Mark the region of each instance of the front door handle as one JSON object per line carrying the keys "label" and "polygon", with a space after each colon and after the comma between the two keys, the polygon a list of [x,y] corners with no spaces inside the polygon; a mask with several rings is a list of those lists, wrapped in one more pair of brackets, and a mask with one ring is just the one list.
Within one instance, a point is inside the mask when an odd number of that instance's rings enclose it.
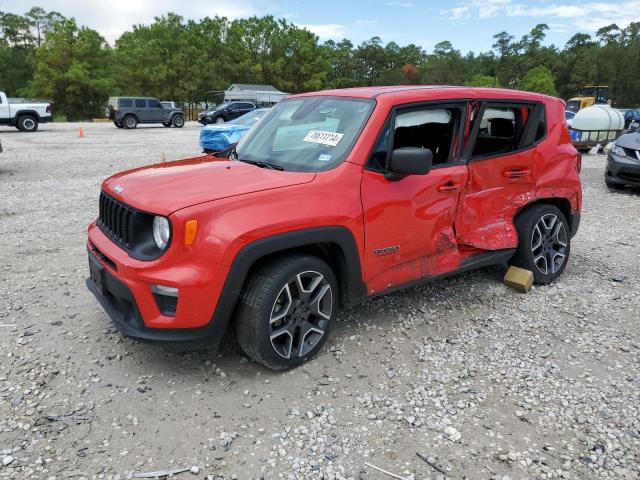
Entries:
{"label": "front door handle", "polygon": [[531,171],[530,169],[526,168],[510,168],[512,169],[507,169],[503,171],[503,176],[507,178],[515,179],[524,177],[530,175]]}
{"label": "front door handle", "polygon": [[460,190],[460,185],[455,183],[451,181],[439,186],[438,189],[439,192],[455,192]]}

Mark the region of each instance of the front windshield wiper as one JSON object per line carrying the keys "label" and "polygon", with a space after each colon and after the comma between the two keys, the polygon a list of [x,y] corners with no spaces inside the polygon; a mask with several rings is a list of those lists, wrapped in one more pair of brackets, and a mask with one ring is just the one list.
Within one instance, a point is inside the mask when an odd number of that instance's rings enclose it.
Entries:
{"label": "front windshield wiper", "polygon": [[242,159],[236,157],[237,160],[242,162],[247,163],[258,166],[262,168],[265,168],[274,170],[283,171],[284,169],[282,166],[266,162],[258,161],[254,160]]}
{"label": "front windshield wiper", "polygon": [[243,162],[258,166],[262,168],[272,169],[273,170],[284,171],[284,168],[279,165],[266,162],[244,159],[240,159],[237,154],[236,147],[237,143],[224,150],[217,153],[217,157],[226,158]]}

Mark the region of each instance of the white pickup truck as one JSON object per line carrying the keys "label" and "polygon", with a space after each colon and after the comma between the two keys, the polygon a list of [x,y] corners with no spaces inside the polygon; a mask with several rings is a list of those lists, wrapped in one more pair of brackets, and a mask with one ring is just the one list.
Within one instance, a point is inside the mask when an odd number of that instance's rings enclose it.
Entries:
{"label": "white pickup truck", "polygon": [[37,130],[39,123],[52,121],[51,106],[49,103],[28,103],[16,102],[10,103],[5,93],[0,90],[0,125],[5,125],[14,126],[24,132],[33,132]]}

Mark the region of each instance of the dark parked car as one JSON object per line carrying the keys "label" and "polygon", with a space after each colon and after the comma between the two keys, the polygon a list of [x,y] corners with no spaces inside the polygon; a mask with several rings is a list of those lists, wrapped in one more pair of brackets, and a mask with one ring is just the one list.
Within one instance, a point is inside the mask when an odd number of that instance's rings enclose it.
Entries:
{"label": "dark parked car", "polygon": [[111,119],[116,127],[120,128],[135,129],[139,123],[162,123],[165,127],[169,127],[173,126],[179,128],[183,127],[185,122],[184,113],[178,108],[165,108],[158,99],[146,97],[110,97],[106,112],[107,118]]}
{"label": "dark parked car", "polygon": [[637,131],[632,133],[628,133],[619,137],[615,142],[608,155],[605,173],[605,182],[607,186],[612,189],[619,189],[627,186],[636,187],[640,187],[640,132]]}
{"label": "dark parked car", "polygon": [[257,108],[253,103],[245,102],[225,102],[209,110],[202,112],[198,115],[198,122],[204,124],[223,123],[241,116]]}

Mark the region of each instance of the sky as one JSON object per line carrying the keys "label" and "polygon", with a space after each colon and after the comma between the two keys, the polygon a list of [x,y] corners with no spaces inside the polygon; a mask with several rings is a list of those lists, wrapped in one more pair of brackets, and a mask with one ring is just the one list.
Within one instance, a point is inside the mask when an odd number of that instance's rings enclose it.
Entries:
{"label": "sky", "polygon": [[207,16],[225,16],[230,19],[269,14],[307,28],[317,34],[321,40],[349,38],[355,45],[373,36],[380,36],[384,43],[394,41],[402,46],[413,42],[429,52],[438,41],[447,40],[464,53],[470,51],[479,52],[491,49],[494,34],[504,30],[518,39],[538,23],[546,23],[549,27],[546,41],[562,47],[572,35],[578,32],[594,34],[598,28],[613,23],[624,28],[630,21],[640,21],[640,0],[558,0],[554,1],[528,0],[274,0],[41,0],[0,0],[0,11],[22,14],[35,5],[48,10],[54,10],[100,32],[111,44],[134,24],[148,24],[157,16],[172,11],[188,19],[197,19]]}

